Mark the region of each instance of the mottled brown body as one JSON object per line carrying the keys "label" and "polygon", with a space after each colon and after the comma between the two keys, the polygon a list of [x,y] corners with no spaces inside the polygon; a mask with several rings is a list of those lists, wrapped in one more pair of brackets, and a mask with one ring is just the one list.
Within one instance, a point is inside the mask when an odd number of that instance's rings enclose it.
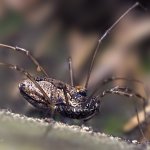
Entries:
{"label": "mottled brown body", "polygon": [[[75,119],[85,119],[89,118],[95,114],[99,109],[99,101],[97,100],[93,97],[93,98],[89,100],[85,94],[85,91],[79,90],[78,89],[67,84],[61,81],[50,78],[36,78],[37,83],[38,83],[48,96],[49,97],[49,101],[53,104],[53,109],[63,115],[63,116]],[[19,88],[21,93],[25,98],[26,100],[36,107],[44,111],[49,111],[49,112],[53,111],[50,109],[52,109],[47,102],[46,102],[44,97],[40,90],[38,89],[32,81],[27,79],[20,83]],[[62,88],[65,87],[67,97],[66,97],[64,92]]]}
{"label": "mottled brown body", "polygon": [[[61,85],[65,85],[67,90],[67,96],[69,100],[71,99],[71,95],[76,92],[78,91],[73,87],[72,87],[69,85],[63,82],[50,78],[36,78],[35,80],[38,82],[41,87],[45,92],[48,96],[51,102],[54,104],[62,103],[61,99],[65,99],[65,96],[63,90],[61,89],[60,88]],[[46,103],[44,99],[44,97],[40,90],[34,85],[32,81],[28,80],[24,80],[19,86],[20,89],[20,86],[22,90],[29,96],[33,99],[35,99],[37,103]],[[66,103],[65,100],[64,103]]]}

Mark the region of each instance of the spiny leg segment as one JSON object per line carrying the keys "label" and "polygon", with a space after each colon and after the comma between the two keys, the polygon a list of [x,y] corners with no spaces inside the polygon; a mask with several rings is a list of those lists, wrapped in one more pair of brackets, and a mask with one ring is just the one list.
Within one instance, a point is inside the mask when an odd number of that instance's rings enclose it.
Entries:
{"label": "spiny leg segment", "polygon": [[110,82],[116,81],[119,80],[130,81],[135,83],[142,84],[143,86],[143,82],[137,79],[132,78],[134,79],[130,78],[122,77],[121,77],[114,76],[110,77],[106,79],[105,78],[102,82],[101,80],[94,89],[90,96],[91,97],[93,97],[99,89],[100,86],[103,86],[109,83]]}
{"label": "spiny leg segment", "polygon": [[94,89],[91,95],[90,96],[90,97],[94,96],[97,91],[98,91],[100,86],[103,86],[109,83],[110,82],[116,81],[119,80],[130,81],[135,83],[142,84],[143,86],[143,82],[137,79],[132,78],[134,79],[130,78],[122,77],[121,77],[114,76],[110,77],[106,79],[105,78],[102,82],[101,80]]}
{"label": "spiny leg segment", "polygon": [[103,93],[99,96],[97,96],[101,98],[108,94],[116,94],[128,97],[135,97],[142,100],[143,103],[145,103],[146,99],[138,93],[136,93],[132,90],[130,88],[117,86],[116,87],[103,91]]}
{"label": "spiny leg segment", "polygon": [[[103,92],[102,94],[97,96],[97,98],[101,98],[107,95],[108,94],[115,94],[128,97],[132,98],[130,97],[135,97],[141,99],[143,102],[144,104],[146,100],[143,96],[139,95],[141,94],[136,93],[130,89],[126,87],[124,87],[116,86],[116,87],[103,91]],[[146,140],[146,139],[142,130],[139,117],[138,113],[137,104],[135,100],[134,99],[135,112],[136,112],[138,124],[140,132],[144,139]]]}
{"label": "spiny leg segment", "polygon": [[37,67],[37,71],[42,71],[46,77],[49,77],[47,72],[45,70],[33,56],[34,55],[30,54],[32,53],[27,50],[16,46],[17,47],[9,46],[11,45],[1,44],[0,42],[0,47],[7,48],[11,49],[12,50],[20,52],[24,54],[28,57],[29,57],[29,58]]}
{"label": "spiny leg segment", "polygon": [[102,42],[110,32],[113,28],[115,28],[122,19],[127,15],[135,8],[139,6],[143,8],[140,4],[141,3],[137,2],[135,4],[131,6],[128,10],[119,17],[115,23],[114,21],[114,23],[111,27],[107,29],[100,39],[99,38],[98,43],[92,54],[92,58],[90,64],[90,66],[88,72],[87,78],[85,84],[85,89],[89,88],[88,87],[88,85],[91,73],[94,65],[96,56],[99,49],[100,49],[100,45]]}
{"label": "spiny leg segment", "polygon": [[[130,81],[135,83],[142,84],[140,85],[144,86],[143,82],[137,79],[128,78],[122,77],[112,77],[110,78],[109,78],[105,80],[104,80],[102,84],[104,85],[110,82],[118,80]],[[146,99],[137,93],[136,96],[142,99],[143,101],[143,107],[145,119],[146,119],[146,107],[147,103]]]}

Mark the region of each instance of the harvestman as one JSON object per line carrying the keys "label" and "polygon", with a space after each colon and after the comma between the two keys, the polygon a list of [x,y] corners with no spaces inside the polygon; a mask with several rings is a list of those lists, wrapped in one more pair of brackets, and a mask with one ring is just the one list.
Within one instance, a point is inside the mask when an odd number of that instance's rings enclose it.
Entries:
{"label": "harvestman", "polygon": [[[146,103],[146,99],[142,96],[127,87],[123,87],[117,86],[113,88],[107,90],[95,96],[95,95],[99,90],[98,86],[93,90],[92,94],[88,97],[87,95],[88,89],[88,85],[91,74],[97,53],[100,47],[100,45],[105,38],[116,25],[132,10],[141,5],[137,2],[133,5],[108,29],[99,40],[96,48],[93,53],[85,85],[84,87],[78,86],[74,86],[73,74],[72,61],[70,57],[68,62],[69,64],[70,79],[71,85],[65,83],[61,81],[49,78],[48,74],[44,69],[32,55],[29,51],[19,47],[15,47],[3,44],[0,44],[0,47],[6,48],[23,53],[37,66],[37,70],[42,72],[46,77],[42,78],[34,77],[29,73],[22,68],[15,65],[0,62],[0,66],[1,65],[20,72],[25,75],[28,79],[25,80],[19,84],[19,88],[20,92],[27,101],[37,108],[42,110],[46,112],[49,111],[52,115],[55,111],[66,117],[74,119],[80,119],[87,120],[94,116],[99,111],[101,102],[101,98],[108,94],[116,94],[125,96],[130,97],[135,97],[140,99],[143,101],[143,105],[145,116],[146,117],[145,107]],[[143,84],[139,81],[134,79],[129,79],[122,77],[112,77],[105,80],[100,83],[102,85],[115,80],[125,80]],[[140,126],[140,124],[137,107],[135,107],[138,122]],[[144,137],[141,127],[140,132]]]}

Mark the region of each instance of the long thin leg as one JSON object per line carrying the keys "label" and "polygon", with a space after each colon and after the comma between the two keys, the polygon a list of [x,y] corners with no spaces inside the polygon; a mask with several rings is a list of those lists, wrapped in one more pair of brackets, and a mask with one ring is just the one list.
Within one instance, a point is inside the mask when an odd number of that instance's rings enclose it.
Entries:
{"label": "long thin leg", "polygon": [[[118,86],[115,87],[105,91],[99,96],[96,97],[99,98],[97,97],[101,98],[107,95],[108,94],[115,94],[124,96],[129,97],[136,97],[140,99],[142,99],[143,103],[145,103],[146,99],[142,96],[139,94],[134,92],[130,89],[126,87],[122,87]],[[135,105],[133,106],[135,106],[135,110],[137,117],[138,124],[140,131],[140,132],[144,139],[146,139],[142,130],[140,123],[140,121],[137,108],[137,104]],[[136,103],[135,100],[134,102]],[[146,115],[146,112],[144,112],[145,113]],[[144,110],[145,111],[145,107]]]}
{"label": "long thin leg", "polygon": [[69,68],[70,78],[71,86],[74,86],[73,73],[72,60],[70,56],[68,59]]}
{"label": "long thin leg", "polygon": [[111,76],[113,77],[110,77],[102,81],[100,81],[94,89],[90,96],[90,98],[94,96],[95,94],[99,89],[99,87],[104,85],[110,82],[118,80],[122,80],[129,81],[141,84],[143,85],[143,82],[137,79],[132,79],[124,77],[117,77]]}
{"label": "long thin leg", "polygon": [[34,55],[30,54],[32,53],[27,50],[16,46],[16,47],[11,46],[4,44],[0,44],[0,47],[8,48],[15,51],[18,51],[24,54],[28,57],[30,58],[28,59],[32,59],[31,60],[37,67],[37,71],[41,71],[47,76],[45,77],[49,77],[46,71],[45,70],[38,62],[33,56]]}
{"label": "long thin leg", "polygon": [[107,29],[100,39],[99,38],[97,46],[92,55],[92,57],[89,70],[88,73],[85,85],[85,89],[87,89],[88,85],[88,84],[90,77],[93,67],[97,53],[100,47],[100,45],[105,38],[110,32],[113,28],[115,28],[116,25],[130,12],[135,8],[138,6],[142,6],[138,3],[140,2],[136,2],[135,4],[130,7],[127,11],[120,16],[117,20],[111,27]]}
{"label": "long thin leg", "polygon": [[51,101],[50,101],[48,96],[38,83],[37,83],[32,75],[31,75],[26,71],[22,68],[15,65],[5,63],[1,62],[0,61],[0,66],[3,66],[9,68],[13,70],[19,71],[19,72],[24,74],[27,78],[31,80],[40,91],[43,95],[45,99],[45,101],[49,106],[49,107],[53,109],[54,105]]}
{"label": "long thin leg", "polygon": [[[118,80],[122,80],[129,81],[137,83],[144,85],[143,82],[137,79],[133,79],[122,77],[113,77],[109,78],[105,80],[104,80],[102,84],[104,85],[110,82]],[[147,103],[145,97],[143,100],[143,107],[145,119],[146,119],[146,105]],[[140,96],[139,93],[138,95]]]}
{"label": "long thin leg", "polygon": [[129,97],[135,97],[141,99],[143,103],[143,107],[145,119],[146,119],[146,107],[145,109],[146,105],[146,98],[145,98],[139,94],[137,93],[136,93],[130,89],[126,87],[122,87],[119,86],[115,87],[111,89],[107,90],[102,93],[100,97],[102,97],[109,93],[110,94],[116,94]]}

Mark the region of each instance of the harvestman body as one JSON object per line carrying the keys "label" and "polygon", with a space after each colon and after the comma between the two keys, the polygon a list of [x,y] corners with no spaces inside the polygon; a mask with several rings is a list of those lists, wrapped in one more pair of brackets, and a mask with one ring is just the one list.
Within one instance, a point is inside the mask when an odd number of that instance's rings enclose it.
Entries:
{"label": "harvestman body", "polygon": [[[69,66],[71,85],[65,83],[61,81],[56,80],[49,77],[45,70],[43,68],[31,54],[30,52],[22,48],[9,46],[10,45],[0,44],[0,47],[3,47],[8,48],[12,50],[21,52],[28,56],[33,62],[37,67],[37,70],[42,71],[45,75],[47,77],[41,78],[37,77],[37,78],[34,77],[22,68],[18,67],[18,66],[1,62],[0,63],[1,66],[5,66],[11,69],[17,70],[18,71],[24,74],[28,79],[25,80],[19,84],[19,88],[20,92],[25,98],[31,104],[39,109],[41,109],[46,112],[49,111],[52,115],[54,112],[58,112],[62,115],[73,119],[81,119],[85,120],[89,119],[95,115],[99,110],[100,106],[100,98],[101,98],[108,94],[117,94],[130,97],[135,97],[139,98],[143,100],[143,106],[145,111],[145,106],[146,102],[145,98],[140,95],[137,93],[135,93],[130,89],[126,87],[120,87],[118,86],[107,90],[97,96],[94,96],[97,91],[98,93],[98,87],[96,87],[92,94],[88,97],[87,95],[88,89],[88,84],[93,67],[95,58],[98,51],[101,43],[113,28],[132,10],[136,7],[140,5],[138,2],[131,7],[112,25],[104,34],[99,40],[97,46],[98,47],[94,50],[86,82],[84,87],[74,86],[73,77],[72,62],[70,57],[69,60]],[[113,77],[108,79],[101,82],[101,84],[105,84],[111,81],[116,80],[129,80],[134,82],[141,83],[140,81],[131,79],[127,79],[122,77]],[[137,118],[139,122],[139,118],[137,114]],[[137,108],[136,111],[137,113]]]}

